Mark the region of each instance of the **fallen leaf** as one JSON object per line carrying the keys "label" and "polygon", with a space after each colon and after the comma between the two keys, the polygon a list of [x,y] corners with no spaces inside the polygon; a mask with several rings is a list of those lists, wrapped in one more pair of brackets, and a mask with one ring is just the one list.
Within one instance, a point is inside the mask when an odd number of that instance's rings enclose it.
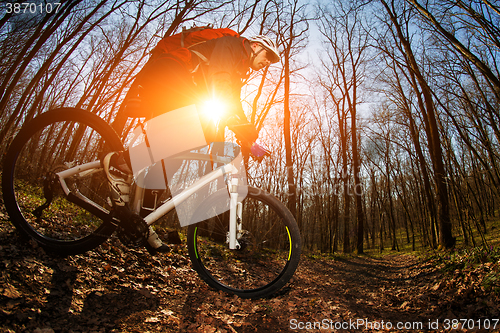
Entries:
{"label": "fallen leaf", "polygon": [[440,290],[441,284],[441,282],[436,283],[433,287],[431,287],[432,290],[437,291],[439,288]]}
{"label": "fallen leaf", "polygon": [[160,319],[157,317],[148,317],[150,318],[146,318],[145,322],[148,323],[153,323],[160,322]]}
{"label": "fallen leaf", "polygon": [[8,284],[5,288],[3,292],[3,296],[14,299],[19,298],[21,297],[21,293],[13,286],[10,284]]}

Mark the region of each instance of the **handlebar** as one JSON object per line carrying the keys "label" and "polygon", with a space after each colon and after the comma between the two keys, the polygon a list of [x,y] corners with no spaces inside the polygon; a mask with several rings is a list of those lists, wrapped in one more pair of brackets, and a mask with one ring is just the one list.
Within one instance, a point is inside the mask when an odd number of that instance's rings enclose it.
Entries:
{"label": "handlebar", "polygon": [[256,143],[258,137],[258,133],[253,124],[247,122],[245,123],[238,123],[232,119],[228,122],[228,128],[233,131],[243,147],[250,150],[250,154],[256,161],[261,162],[264,157],[271,155],[271,152],[264,147]]}

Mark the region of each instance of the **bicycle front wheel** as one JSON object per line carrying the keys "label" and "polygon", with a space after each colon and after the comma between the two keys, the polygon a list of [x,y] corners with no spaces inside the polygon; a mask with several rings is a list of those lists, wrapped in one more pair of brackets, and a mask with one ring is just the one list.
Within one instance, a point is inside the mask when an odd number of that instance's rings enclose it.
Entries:
{"label": "bicycle front wheel", "polygon": [[294,217],[284,205],[273,196],[257,188],[247,187],[249,193],[242,201],[242,230],[238,234],[237,238],[240,248],[233,250],[229,249],[227,242],[227,237],[229,226],[229,215],[227,211],[221,214],[213,213],[228,210],[229,202],[227,190],[218,191],[201,204],[195,215],[205,214],[206,218],[201,222],[188,226],[188,248],[193,267],[204,281],[214,288],[246,298],[257,298],[269,296],[276,292],[288,283],[298,266],[301,249],[300,233]]}
{"label": "bicycle front wheel", "polygon": [[[108,187],[104,172],[99,168],[77,173],[67,180],[68,187],[81,201],[69,201],[62,188],[56,173],[81,164],[99,160],[99,155],[107,152],[123,150],[123,146],[116,132],[103,120],[90,112],[73,108],[61,108],[44,113],[26,124],[19,132],[11,144],[5,156],[2,178],[2,186],[4,202],[12,223],[23,234],[33,239],[46,250],[63,255],[82,253],[98,246],[110,236],[115,228],[113,223],[103,221],[103,216],[110,208],[107,203]],[[80,204],[84,200],[102,213],[100,218],[91,213]]]}

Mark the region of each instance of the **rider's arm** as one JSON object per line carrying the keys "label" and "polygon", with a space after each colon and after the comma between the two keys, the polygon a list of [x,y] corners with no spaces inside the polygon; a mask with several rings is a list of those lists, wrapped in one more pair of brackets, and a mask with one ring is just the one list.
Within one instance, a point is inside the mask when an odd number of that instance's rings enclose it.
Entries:
{"label": "rider's arm", "polygon": [[[248,62],[249,52],[242,38],[232,37],[224,37],[197,45],[192,48],[205,56],[208,60],[208,66],[203,66],[204,79],[208,90],[209,98],[216,98],[224,101],[230,113],[226,116],[227,124],[232,131],[236,134],[238,139],[249,146],[256,141],[258,134],[255,127],[248,122],[241,103],[240,96],[242,84],[242,78],[246,78],[246,74],[248,70]],[[243,125],[244,131],[233,130],[232,125]]]}
{"label": "rider's arm", "polygon": [[248,55],[241,38],[233,37],[224,37],[216,40],[210,56],[207,76],[210,90],[220,98],[228,105],[228,109],[243,122],[248,122],[243,109],[240,98],[242,83],[242,78],[246,78],[246,73],[248,69],[246,62]]}

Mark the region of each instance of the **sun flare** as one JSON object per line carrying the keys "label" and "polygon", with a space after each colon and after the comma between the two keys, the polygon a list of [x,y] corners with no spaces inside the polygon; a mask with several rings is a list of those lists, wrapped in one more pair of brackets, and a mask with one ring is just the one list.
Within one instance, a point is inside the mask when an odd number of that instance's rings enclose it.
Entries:
{"label": "sun flare", "polygon": [[213,99],[206,101],[203,105],[203,113],[214,122],[217,122],[222,118],[226,111],[226,107],[225,103],[220,100],[214,99]]}

